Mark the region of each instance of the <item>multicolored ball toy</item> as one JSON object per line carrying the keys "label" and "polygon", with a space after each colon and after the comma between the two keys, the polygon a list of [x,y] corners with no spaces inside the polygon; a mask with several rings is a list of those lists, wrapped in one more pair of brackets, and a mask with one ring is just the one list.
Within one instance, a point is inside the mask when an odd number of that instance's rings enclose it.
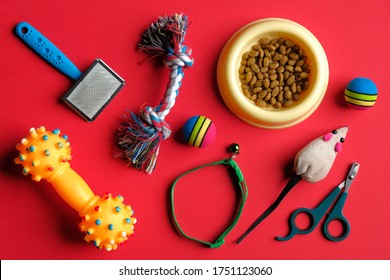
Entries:
{"label": "multicolored ball toy", "polygon": [[190,145],[195,147],[202,148],[207,146],[211,144],[214,140],[216,136],[216,128],[213,122],[208,118],[204,116],[194,116],[189,119],[185,124],[183,128],[183,135],[186,142]]}
{"label": "multicolored ball toy", "polygon": [[134,225],[137,219],[133,217],[133,211],[130,206],[123,204],[124,198],[120,195],[113,197],[110,193],[106,193],[103,197],[97,196],[93,193],[86,183],[70,166],[69,162],[72,158],[71,149],[67,134],[60,136],[60,130],[47,131],[45,127],[42,126],[36,129],[31,127],[29,134],[16,145],[16,149],[20,152],[19,156],[15,159],[15,163],[23,166],[23,175],[31,174],[32,180],[38,182],[44,179],[51,183],[54,188],[61,197],[68,204],[78,212],[82,219],[79,225],[80,230],[86,233],[85,240],[88,242],[92,241],[95,246],[100,249],[104,248],[108,251],[117,249],[118,245],[124,243],[134,232]]}
{"label": "multicolored ball toy", "polygon": [[350,81],[346,87],[344,95],[345,99],[349,106],[355,109],[360,110],[365,110],[372,107],[375,103],[377,99],[378,91],[377,87],[373,81],[367,78],[359,77]]}

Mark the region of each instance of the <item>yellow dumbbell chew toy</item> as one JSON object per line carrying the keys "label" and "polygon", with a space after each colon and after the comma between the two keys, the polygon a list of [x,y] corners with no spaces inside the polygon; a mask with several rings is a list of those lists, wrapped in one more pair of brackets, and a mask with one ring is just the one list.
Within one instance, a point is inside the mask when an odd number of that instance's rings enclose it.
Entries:
{"label": "yellow dumbbell chew toy", "polygon": [[137,219],[133,217],[134,213],[130,206],[123,204],[124,198],[119,195],[115,197],[108,193],[101,197],[94,194],[86,183],[70,166],[69,162],[72,158],[70,145],[67,135],[60,136],[60,130],[47,131],[42,125],[39,129],[31,128],[29,134],[16,145],[16,149],[20,152],[19,157],[15,158],[15,163],[23,166],[23,175],[31,174],[32,180],[38,182],[44,179],[51,183],[58,194],[74,209],[75,209],[83,219],[79,225],[80,230],[86,233],[85,240],[88,242],[92,241],[97,248],[109,251],[117,249],[118,245],[124,243],[134,232],[134,225]]}

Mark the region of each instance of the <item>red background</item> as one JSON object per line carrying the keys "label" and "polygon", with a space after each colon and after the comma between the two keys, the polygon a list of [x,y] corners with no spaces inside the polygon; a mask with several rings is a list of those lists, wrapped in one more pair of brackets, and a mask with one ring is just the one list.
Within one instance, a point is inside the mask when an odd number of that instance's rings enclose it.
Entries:
{"label": "red background", "polygon": [[[28,1],[2,0],[0,4],[1,72],[0,118],[2,123],[0,143],[1,218],[0,229],[0,259],[390,259],[390,227],[388,163],[389,157],[388,124],[390,44],[388,15],[390,4],[387,0],[365,1],[248,1],[144,1]],[[321,43],[327,55],[330,68],[329,86],[323,102],[313,115],[294,127],[278,130],[256,128],[241,121],[230,112],[221,99],[216,82],[216,67],[218,56],[224,44],[235,31],[249,22],[268,17],[281,17],[296,21],[311,31]],[[21,174],[21,167],[12,163],[17,154],[14,146],[31,128],[42,125],[50,129],[59,128],[70,137],[74,154],[71,165],[84,179],[95,193],[101,195],[107,191],[125,196],[125,202],[132,206],[138,220],[134,235],[127,244],[112,252],[98,251],[91,245],[83,242],[83,234],[78,231],[79,215],[64,203],[47,182],[35,183]],[[157,106],[164,93],[169,71],[158,61],[138,64],[149,57],[136,49],[141,34],[158,16],[176,13],[188,14],[191,25],[184,43],[193,49],[194,66],[187,70],[175,105],[166,119],[173,129],[172,136],[162,143],[156,169],[151,176],[127,167],[124,162],[113,158],[114,135],[121,114],[129,109],[137,113],[142,104]],[[227,157],[225,149],[232,142],[240,143],[241,153],[237,160],[248,184],[249,194],[241,219],[220,249],[209,249],[179,236],[171,223],[168,193],[173,180],[188,169]],[[13,28],[20,21],[28,21],[50,39],[84,72],[95,58],[101,58],[126,80],[126,85],[93,124],[86,122],[59,100],[71,85],[71,81],[39,58],[13,34]],[[186,177],[177,186],[177,212],[183,228],[190,235],[212,241],[225,228],[234,211],[236,198],[229,178],[223,168],[212,168]],[[234,243],[245,230],[274,200],[286,183],[292,172],[292,160],[297,152],[312,139],[345,124],[350,128],[342,153],[338,155],[330,174],[323,181],[313,184],[302,181],[287,197],[276,211],[239,245]],[[319,227],[309,235],[295,237],[287,242],[274,241],[274,237],[288,233],[287,218],[297,207],[314,207],[331,189],[342,181],[353,161],[362,164],[358,176],[350,191],[344,212],[351,225],[350,235],[344,242],[334,243],[323,238]],[[362,112],[351,110],[343,101],[343,91],[348,81],[360,75],[375,80],[379,90],[378,102],[372,109]],[[211,146],[200,150],[184,144],[181,138],[181,129],[188,117],[204,114],[213,120],[217,128],[217,138]]]}

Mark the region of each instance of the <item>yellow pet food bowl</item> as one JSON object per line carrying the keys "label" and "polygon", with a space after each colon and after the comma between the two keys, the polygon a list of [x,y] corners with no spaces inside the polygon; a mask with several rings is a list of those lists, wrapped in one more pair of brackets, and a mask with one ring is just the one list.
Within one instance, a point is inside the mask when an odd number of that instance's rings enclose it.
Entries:
{"label": "yellow pet food bowl", "polygon": [[[326,55],[321,45],[314,35],[304,27],[292,21],[279,18],[268,18],[252,22],[238,30],[227,42],[223,48],[218,61],[217,70],[217,80],[219,89],[222,97],[228,108],[240,119],[252,125],[264,128],[277,129],[289,127],[300,123],[312,114],[320,104],[325,94],[327,88],[329,77],[329,68]],[[301,93],[300,99],[291,106],[286,108],[262,108],[257,106],[243,94],[239,77],[239,69],[241,62],[243,53],[250,50],[252,46],[258,43],[261,38],[277,39],[282,37],[291,40],[302,48],[307,58],[307,62],[310,68],[309,79],[309,87]]]}

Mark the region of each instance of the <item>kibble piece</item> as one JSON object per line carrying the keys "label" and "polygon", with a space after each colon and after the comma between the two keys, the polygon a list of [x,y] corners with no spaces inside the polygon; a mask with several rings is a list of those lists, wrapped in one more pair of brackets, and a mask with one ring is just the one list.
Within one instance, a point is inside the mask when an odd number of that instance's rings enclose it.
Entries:
{"label": "kibble piece", "polygon": [[280,65],[285,65],[288,61],[289,60],[287,56],[285,54],[280,61]]}
{"label": "kibble piece", "polygon": [[265,48],[271,53],[275,51],[276,50],[275,46],[274,46],[270,44],[271,45],[266,45]]}
{"label": "kibble piece", "polygon": [[302,67],[304,63],[305,62],[301,59],[297,61],[296,66],[297,67]]}
{"label": "kibble piece", "polygon": [[252,50],[259,52],[260,52],[261,48],[261,46],[257,44],[256,44],[252,46]]}
{"label": "kibble piece", "polygon": [[278,101],[273,105],[275,109],[276,108],[281,108],[282,107],[282,103],[279,101]]}
{"label": "kibble piece", "polygon": [[251,97],[251,94],[250,94],[248,89],[243,89],[243,92],[246,97],[249,98]]}
{"label": "kibble piece", "polygon": [[261,71],[258,73],[257,73],[256,77],[257,75],[258,80],[263,80],[263,74],[261,72]]}
{"label": "kibble piece", "polygon": [[294,71],[295,72],[300,72],[298,73],[302,72],[302,68],[298,66],[295,66]]}
{"label": "kibble piece", "polygon": [[259,54],[259,52],[254,50],[251,51],[250,50],[248,54],[250,58],[251,56],[253,58],[258,56]]}
{"label": "kibble piece", "polygon": [[252,75],[252,79],[249,84],[251,85],[249,86],[254,86],[257,81],[257,77],[254,75]]}
{"label": "kibble piece", "polygon": [[276,52],[273,57],[272,56],[273,61],[280,61],[283,57],[284,56],[280,53]]}
{"label": "kibble piece", "polygon": [[267,72],[267,74],[271,75],[276,73],[276,70],[274,69],[269,69]]}
{"label": "kibble piece", "polygon": [[264,98],[267,94],[268,92],[266,90],[262,90],[258,95],[259,100],[260,99],[264,99]]}
{"label": "kibble piece", "polygon": [[277,79],[278,75],[276,74],[271,74],[269,77],[270,80],[273,81]]}
{"label": "kibble piece", "polygon": [[276,80],[272,80],[270,84],[270,88],[273,89],[276,87],[278,87],[279,83],[280,82]]}
{"label": "kibble piece", "polygon": [[282,45],[279,46],[279,51],[282,56],[283,57],[286,53],[286,46],[282,44]]}
{"label": "kibble piece", "polygon": [[291,100],[292,98],[292,94],[290,90],[288,90],[284,92],[284,98],[287,100]]}
{"label": "kibble piece", "polygon": [[288,100],[283,103],[283,107],[291,107],[289,106],[293,105],[293,100]]}
{"label": "kibble piece", "polygon": [[245,76],[245,80],[247,84],[248,83],[252,80],[253,75],[252,72],[247,72]]}
{"label": "kibble piece", "polygon": [[296,62],[297,61],[293,59],[289,59],[291,60],[288,60],[287,64],[288,62],[288,65],[294,66]]}
{"label": "kibble piece", "polygon": [[271,54],[268,49],[264,49],[264,55],[267,57],[271,58]]}
{"label": "kibble piece", "polygon": [[282,72],[278,73],[278,79],[279,83],[282,83],[283,82],[283,78],[284,78],[282,73],[280,73]]}
{"label": "kibble piece", "polygon": [[269,88],[270,84],[270,80],[269,79],[265,79],[263,82],[263,87],[265,88]]}
{"label": "kibble piece", "polygon": [[277,98],[278,101],[281,102],[284,100],[284,91],[282,91],[280,90],[278,95]]}
{"label": "kibble piece", "polygon": [[250,66],[256,62],[255,58],[254,57],[250,57],[247,61],[247,66]]}
{"label": "kibble piece", "polygon": [[293,83],[290,88],[290,89],[292,93],[296,93],[297,92],[297,88],[296,83]]}
{"label": "kibble piece", "polygon": [[275,97],[276,96],[279,94],[279,89],[280,91],[279,87],[274,87],[271,93],[271,96]]}
{"label": "kibble piece", "polygon": [[260,99],[259,99],[257,100],[256,100],[255,104],[260,107],[264,108],[268,105],[267,104],[264,100]]}
{"label": "kibble piece", "polygon": [[285,70],[286,70],[292,73],[294,72],[294,67],[290,65],[286,65],[288,66],[285,66]]}
{"label": "kibble piece", "polygon": [[261,91],[262,90],[261,87],[255,87],[252,91],[252,93],[257,93]]}
{"label": "kibble piece", "polygon": [[260,47],[259,53],[259,57],[262,58],[264,57],[264,50]]}
{"label": "kibble piece", "polygon": [[263,60],[263,65],[264,67],[268,67],[270,63],[269,60],[268,56],[267,58],[266,56]]}
{"label": "kibble piece", "polygon": [[295,45],[291,40],[287,39],[284,41],[284,42],[287,47],[293,47]]}
{"label": "kibble piece", "polygon": [[286,82],[288,86],[289,85],[292,85],[295,81],[295,76],[294,75],[290,75]]}
{"label": "kibble piece", "polygon": [[293,60],[298,60],[299,59],[299,55],[297,53],[293,52],[289,54],[289,58]]}
{"label": "kibble piece", "polygon": [[279,67],[279,63],[277,62],[272,62],[274,63],[270,63],[269,66],[270,69],[277,69]]}
{"label": "kibble piece", "polygon": [[283,80],[287,80],[289,78],[290,74],[290,72],[289,71],[285,71],[283,74]]}
{"label": "kibble piece", "polygon": [[308,77],[308,73],[306,72],[302,72],[299,74],[300,78],[307,78]]}
{"label": "kibble piece", "polygon": [[253,72],[257,74],[258,73],[260,73],[260,69],[258,65],[255,63],[254,62],[251,66],[251,68],[253,71]]}
{"label": "kibble piece", "polygon": [[270,42],[271,41],[267,38],[263,38],[259,40],[260,45],[263,46],[268,45]]}
{"label": "kibble piece", "polygon": [[266,101],[270,100],[272,96],[271,93],[268,92],[266,96],[264,97],[264,101]]}

